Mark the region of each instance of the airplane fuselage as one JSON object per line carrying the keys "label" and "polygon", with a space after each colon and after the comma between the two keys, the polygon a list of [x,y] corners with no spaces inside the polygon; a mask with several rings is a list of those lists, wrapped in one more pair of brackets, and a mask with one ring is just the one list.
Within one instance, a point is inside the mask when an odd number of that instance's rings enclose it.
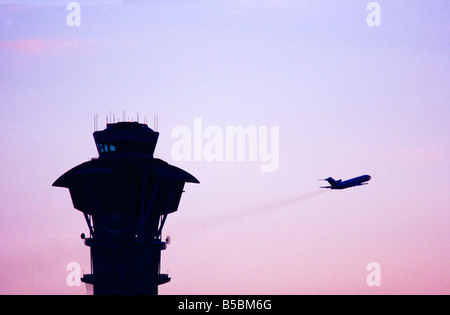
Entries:
{"label": "airplane fuselage", "polygon": [[331,186],[321,187],[322,188],[328,188],[338,190],[349,188],[351,187],[365,185],[369,183],[365,183],[371,179],[371,175],[361,175],[363,176],[356,177],[345,181],[339,180],[335,180],[331,177],[330,177],[324,180],[328,181]]}

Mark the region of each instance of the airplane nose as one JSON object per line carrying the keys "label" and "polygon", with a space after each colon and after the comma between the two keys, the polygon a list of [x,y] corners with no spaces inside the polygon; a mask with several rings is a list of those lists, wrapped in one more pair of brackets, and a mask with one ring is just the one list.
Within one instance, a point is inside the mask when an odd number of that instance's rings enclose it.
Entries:
{"label": "airplane nose", "polygon": [[372,177],[369,175],[368,177],[370,181]]}

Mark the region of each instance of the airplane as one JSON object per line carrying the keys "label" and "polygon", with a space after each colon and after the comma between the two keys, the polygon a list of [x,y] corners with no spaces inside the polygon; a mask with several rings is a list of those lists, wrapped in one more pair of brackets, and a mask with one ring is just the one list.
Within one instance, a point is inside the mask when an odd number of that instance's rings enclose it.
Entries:
{"label": "airplane", "polygon": [[350,187],[366,185],[369,183],[365,183],[371,179],[371,176],[367,175],[361,175],[363,176],[356,177],[348,180],[342,181],[342,179],[336,180],[335,180],[331,177],[326,178],[320,180],[324,180],[328,181],[331,186],[322,186],[318,188],[320,188],[341,189],[345,189]]}

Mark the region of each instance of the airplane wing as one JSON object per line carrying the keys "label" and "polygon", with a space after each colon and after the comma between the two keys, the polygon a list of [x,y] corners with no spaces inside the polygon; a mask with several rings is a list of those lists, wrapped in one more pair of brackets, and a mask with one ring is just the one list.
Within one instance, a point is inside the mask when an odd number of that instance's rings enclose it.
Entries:
{"label": "airplane wing", "polygon": [[318,187],[321,188],[332,188],[332,186],[320,186],[322,187]]}

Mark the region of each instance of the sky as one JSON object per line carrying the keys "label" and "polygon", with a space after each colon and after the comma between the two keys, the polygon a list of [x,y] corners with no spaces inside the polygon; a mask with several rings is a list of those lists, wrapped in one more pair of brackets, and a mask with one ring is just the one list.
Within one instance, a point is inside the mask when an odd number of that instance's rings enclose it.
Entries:
{"label": "sky", "polygon": [[[187,184],[178,211],[168,217],[162,236],[171,238],[171,244],[162,252],[161,271],[170,273],[172,281],[159,287],[160,294],[450,294],[449,138],[450,4],[447,0],[376,1],[377,9],[371,9],[370,1],[307,0],[77,1],[53,1],[0,1],[0,294],[86,294],[86,286],[69,285],[67,266],[74,261],[87,274],[90,270],[89,249],[78,236],[89,231],[82,215],[73,206],[67,189],[52,187],[52,183],[67,170],[98,155],[93,141],[94,117],[98,114],[98,130],[105,129],[107,119],[139,120],[154,128],[154,117],[158,117],[159,140],[154,155],[193,174],[201,184]],[[258,142],[247,141],[243,159],[227,159],[226,131],[241,126],[256,131]],[[339,191],[320,189],[322,178],[346,179],[365,174],[373,176],[368,185]],[[175,131],[190,132],[192,142],[184,142],[180,159],[180,134]],[[372,272],[376,271],[378,285],[368,285]],[[262,171],[269,157],[274,164],[268,171]],[[257,147],[256,158],[250,158],[250,151]],[[373,261],[379,269],[367,269]]]}

